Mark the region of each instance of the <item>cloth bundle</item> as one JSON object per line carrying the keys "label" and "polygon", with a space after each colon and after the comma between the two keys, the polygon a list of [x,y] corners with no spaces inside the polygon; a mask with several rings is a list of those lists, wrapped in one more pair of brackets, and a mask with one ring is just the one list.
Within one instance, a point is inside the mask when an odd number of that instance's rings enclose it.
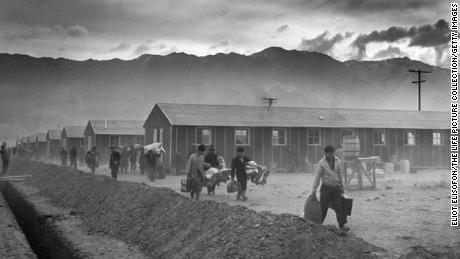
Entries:
{"label": "cloth bundle", "polygon": [[245,168],[247,176],[250,177],[253,175],[257,174],[258,172],[257,163],[254,161],[250,161],[246,164]]}
{"label": "cloth bundle", "polygon": [[163,148],[163,144],[161,143],[151,143],[153,144],[145,145],[144,148],[144,152],[146,153],[151,150],[153,151],[153,153],[158,155],[165,152],[165,150]]}
{"label": "cloth bundle", "polygon": [[230,169],[225,168],[220,170],[219,170],[215,168],[211,168],[206,171],[206,186],[211,187],[212,187],[222,182],[225,182],[229,180],[230,178]]}
{"label": "cloth bundle", "polygon": [[258,170],[256,174],[252,174],[249,178],[251,181],[251,182],[256,184],[257,185],[262,185],[266,184],[266,180],[270,172],[265,166],[262,166],[258,165],[257,167],[257,171]]}

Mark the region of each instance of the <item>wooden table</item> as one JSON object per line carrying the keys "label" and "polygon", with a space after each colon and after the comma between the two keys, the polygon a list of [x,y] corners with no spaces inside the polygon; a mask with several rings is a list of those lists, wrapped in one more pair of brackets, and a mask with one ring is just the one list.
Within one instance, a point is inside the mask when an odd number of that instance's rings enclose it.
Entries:
{"label": "wooden table", "polygon": [[[357,188],[362,189],[368,188],[375,189],[376,187],[376,177],[375,173],[376,165],[379,162],[380,158],[376,156],[372,157],[368,157],[362,158],[361,157],[344,159],[344,173],[343,173],[345,185],[346,188],[354,187],[350,183],[353,178],[356,174],[358,182]],[[366,187],[363,184],[363,174],[367,178],[371,185]],[[349,176],[346,168],[350,168],[352,172]]]}

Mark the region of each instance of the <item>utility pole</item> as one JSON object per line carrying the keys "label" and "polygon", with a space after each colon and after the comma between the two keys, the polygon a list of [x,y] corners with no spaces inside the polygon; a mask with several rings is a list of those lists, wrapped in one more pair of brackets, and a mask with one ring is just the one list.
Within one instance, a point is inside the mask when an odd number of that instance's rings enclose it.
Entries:
{"label": "utility pole", "polygon": [[278,102],[275,101],[279,99],[277,98],[268,97],[266,98],[262,98],[264,102],[264,103],[268,103],[269,107],[268,105],[267,110],[268,112],[269,110],[272,105],[273,104]]}
{"label": "utility pole", "polygon": [[426,71],[419,69],[418,70],[410,69],[409,72],[419,73],[418,74],[418,79],[419,80],[411,82],[414,84],[418,84],[418,111],[421,111],[421,83],[426,82],[425,80],[421,80],[421,74],[424,73],[431,73],[431,71]]}

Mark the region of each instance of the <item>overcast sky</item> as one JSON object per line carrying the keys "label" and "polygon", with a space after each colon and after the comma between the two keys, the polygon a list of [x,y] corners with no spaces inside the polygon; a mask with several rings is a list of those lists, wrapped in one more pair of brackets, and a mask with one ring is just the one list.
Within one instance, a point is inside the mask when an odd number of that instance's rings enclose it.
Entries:
{"label": "overcast sky", "polygon": [[0,0],[0,53],[21,53],[36,56],[63,57],[77,60],[122,58],[131,59],[146,53],[163,55],[173,52],[184,52],[197,55],[234,52],[242,54],[250,54],[271,46],[322,52],[340,60],[356,59],[371,60],[405,56],[432,64],[447,66],[449,33],[448,28],[450,1],[418,0],[251,0],[168,0],[161,1],[132,0]]}

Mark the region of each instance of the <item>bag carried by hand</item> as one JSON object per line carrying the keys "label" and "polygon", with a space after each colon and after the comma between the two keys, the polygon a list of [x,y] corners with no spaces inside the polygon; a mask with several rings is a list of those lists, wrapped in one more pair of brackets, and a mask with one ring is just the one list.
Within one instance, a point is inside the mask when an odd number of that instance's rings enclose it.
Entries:
{"label": "bag carried by hand", "polygon": [[187,192],[186,185],[186,179],[181,179],[180,185],[181,183],[181,187],[180,191],[183,192]]}
{"label": "bag carried by hand", "polygon": [[306,201],[304,208],[304,216],[306,220],[308,220],[321,224],[322,220],[322,214],[320,202],[318,200],[315,195],[310,195]]}
{"label": "bag carried by hand", "polygon": [[192,180],[192,178],[188,177],[185,179],[181,179],[181,192],[191,192]]}
{"label": "bag carried by hand", "polygon": [[350,198],[342,194],[341,197],[342,207],[344,212],[347,216],[351,216],[352,209],[353,203],[353,199]]}
{"label": "bag carried by hand", "polygon": [[231,181],[231,182],[227,184],[227,193],[232,193],[237,192],[241,190],[241,188],[240,184],[236,181]]}

